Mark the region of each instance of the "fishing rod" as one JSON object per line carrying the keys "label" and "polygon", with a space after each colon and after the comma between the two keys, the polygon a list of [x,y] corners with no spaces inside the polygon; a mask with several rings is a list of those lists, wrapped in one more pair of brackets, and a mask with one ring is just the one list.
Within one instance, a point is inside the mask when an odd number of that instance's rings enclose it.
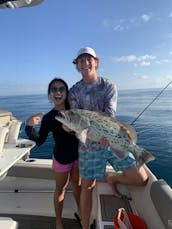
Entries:
{"label": "fishing rod", "polygon": [[133,125],[139,118],[148,108],[163,92],[172,82],[171,80],[164,88],[160,91],[150,103],[144,108],[136,118],[132,121],[130,125]]}

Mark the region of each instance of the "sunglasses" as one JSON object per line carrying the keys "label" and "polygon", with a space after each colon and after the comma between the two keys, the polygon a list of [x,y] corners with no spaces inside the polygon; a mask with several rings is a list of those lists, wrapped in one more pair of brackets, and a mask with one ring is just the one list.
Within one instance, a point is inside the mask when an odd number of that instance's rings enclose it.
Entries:
{"label": "sunglasses", "polygon": [[65,86],[62,86],[58,87],[52,86],[50,89],[51,92],[53,93],[60,92],[61,93],[66,92],[66,90]]}

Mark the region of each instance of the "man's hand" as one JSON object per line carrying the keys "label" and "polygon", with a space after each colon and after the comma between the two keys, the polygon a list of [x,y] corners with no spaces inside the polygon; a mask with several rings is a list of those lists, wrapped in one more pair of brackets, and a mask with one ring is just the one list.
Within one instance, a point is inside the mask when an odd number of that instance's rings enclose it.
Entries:
{"label": "man's hand", "polygon": [[104,137],[102,137],[99,141],[98,143],[103,146],[106,147],[110,146],[109,141]]}

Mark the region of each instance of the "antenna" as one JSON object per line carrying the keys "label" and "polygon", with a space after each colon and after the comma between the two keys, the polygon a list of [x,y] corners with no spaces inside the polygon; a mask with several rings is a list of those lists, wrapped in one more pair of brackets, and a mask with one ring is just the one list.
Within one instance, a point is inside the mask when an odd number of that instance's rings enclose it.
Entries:
{"label": "antenna", "polygon": [[130,125],[133,125],[138,119],[148,108],[163,92],[172,82],[171,80],[155,97],[143,110],[132,122]]}

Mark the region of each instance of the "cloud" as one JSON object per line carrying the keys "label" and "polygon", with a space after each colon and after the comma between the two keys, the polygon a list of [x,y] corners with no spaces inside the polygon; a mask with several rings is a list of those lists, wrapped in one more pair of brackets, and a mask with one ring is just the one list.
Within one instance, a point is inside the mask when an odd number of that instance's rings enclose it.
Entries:
{"label": "cloud", "polygon": [[[164,86],[163,87],[167,85],[168,84],[170,85],[172,82],[172,74],[168,74],[164,75],[165,74],[155,75],[157,76],[150,75],[139,73],[133,73],[134,80],[140,80],[138,81],[143,83],[142,84],[143,88],[146,87],[150,87],[150,85],[153,85],[153,87],[160,87]],[[140,87],[140,83],[139,84],[138,86]]]}
{"label": "cloud", "polygon": [[123,31],[125,28],[119,24],[117,25],[112,29],[115,31]]}
{"label": "cloud", "polygon": [[110,23],[108,19],[106,17],[104,20],[103,18],[102,25],[105,27],[109,27],[110,25]]}
{"label": "cloud", "polygon": [[147,75],[141,75],[140,78],[145,80],[149,79],[149,76]]}
{"label": "cloud", "polygon": [[149,62],[144,61],[140,63],[140,66],[144,67],[145,66],[150,66],[151,63]]}
{"label": "cloud", "polygon": [[112,60],[115,64],[117,62],[120,63],[118,62],[126,63],[133,62],[135,67],[139,66],[143,67],[152,65],[151,64],[151,61],[156,59],[156,56],[146,54],[142,56],[131,55],[118,57],[113,57]]}
{"label": "cloud", "polygon": [[158,60],[156,56],[147,54],[140,56],[132,55],[117,57],[112,57],[111,59],[113,63],[133,63],[134,67],[147,67],[151,65],[152,63],[155,64],[159,65],[164,64],[171,64],[172,62],[172,57],[171,59],[172,52],[169,52],[170,57],[165,59],[162,59]]}
{"label": "cloud", "polygon": [[114,31],[120,32],[128,30],[134,28],[132,27],[140,26],[144,23],[145,23],[149,22],[152,18],[152,13],[145,13],[145,14],[134,17],[126,18],[115,19],[115,20],[108,18],[104,18],[102,22],[102,26],[105,28],[110,28]]}
{"label": "cloud", "polygon": [[128,56],[114,57],[113,58],[113,62],[131,62],[136,61],[137,57],[134,55],[130,55]]}
{"label": "cloud", "polygon": [[152,60],[156,59],[156,56],[151,56],[153,55],[145,54],[147,55],[140,56],[137,58],[138,60],[139,61]]}
{"label": "cloud", "polygon": [[148,22],[151,18],[151,15],[147,14],[143,14],[141,17],[144,22]]}
{"label": "cloud", "polygon": [[164,59],[160,61],[162,62],[160,63],[172,63],[172,59]]}
{"label": "cloud", "polygon": [[135,73],[132,75],[136,78],[145,80],[149,79],[149,76],[144,74],[136,73]]}

